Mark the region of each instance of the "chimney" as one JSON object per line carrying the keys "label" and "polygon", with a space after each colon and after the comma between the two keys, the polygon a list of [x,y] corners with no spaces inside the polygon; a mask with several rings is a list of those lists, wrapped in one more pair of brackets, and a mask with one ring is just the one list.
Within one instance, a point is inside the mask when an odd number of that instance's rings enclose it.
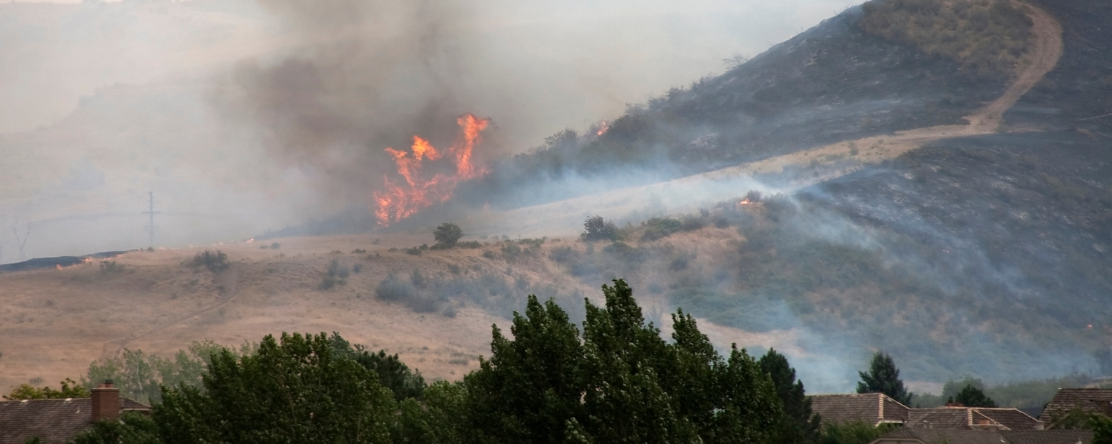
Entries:
{"label": "chimney", "polygon": [[121,405],[118,388],[114,387],[112,380],[105,380],[103,384],[91,390],[92,409],[92,421],[97,421],[114,419],[118,417],[121,409]]}

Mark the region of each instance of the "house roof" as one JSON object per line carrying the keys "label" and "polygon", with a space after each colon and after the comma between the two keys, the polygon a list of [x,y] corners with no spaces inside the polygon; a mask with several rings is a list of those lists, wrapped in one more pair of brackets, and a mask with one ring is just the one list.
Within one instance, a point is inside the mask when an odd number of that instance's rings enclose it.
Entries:
{"label": "house roof", "polygon": [[1059,389],[1040,415],[1038,420],[1048,423],[1052,422],[1053,416],[1063,414],[1073,409],[1078,408],[1088,413],[1099,413],[1108,416],[1112,416],[1112,389],[1086,388],[1071,388],[1067,389]]}
{"label": "house roof", "polygon": [[962,408],[918,408],[909,410],[909,419],[904,425],[909,428],[924,429],[971,429],[970,424],[972,422],[970,418],[971,414],[970,409]]}
{"label": "house roof", "polygon": [[1013,408],[974,408],[975,412],[988,418],[995,422],[1004,426],[1013,431],[1026,430],[1038,430],[1043,426],[1037,419],[1020,410]]}
{"label": "house roof", "polygon": [[943,407],[945,408],[919,408],[909,409],[909,419],[904,425],[909,428],[936,429],[963,429],[1036,430],[1040,429],[1040,422],[1015,408]]}
{"label": "house roof", "polygon": [[870,393],[866,394],[846,394],[812,395],[812,411],[820,415],[823,421],[828,423],[863,422],[874,425],[882,422],[903,423],[908,419],[908,407],[881,393]]}
{"label": "house roof", "polygon": [[[68,399],[48,399],[5,401],[0,401],[0,444],[22,444],[29,439],[37,437],[49,444],[65,442],[92,425],[92,398],[70,398]],[[126,398],[120,398],[122,410],[150,410],[148,406]]]}
{"label": "house roof", "polygon": [[1011,431],[944,429],[925,429],[901,428],[881,436],[873,444],[896,441],[929,444],[945,443],[952,444],[1091,444],[1093,437],[1092,432],[1087,430],[1049,430],[1039,431],[1033,430]]}

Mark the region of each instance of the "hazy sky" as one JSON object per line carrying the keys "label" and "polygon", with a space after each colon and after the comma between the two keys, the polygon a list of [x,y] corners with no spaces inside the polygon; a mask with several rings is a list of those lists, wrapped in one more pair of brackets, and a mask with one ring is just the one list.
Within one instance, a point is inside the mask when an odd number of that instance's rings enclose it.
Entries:
{"label": "hazy sky", "polygon": [[584,129],[600,120],[618,117],[628,105],[724,70],[723,59],[738,55],[750,57],[859,2],[843,0],[644,0],[586,1],[480,0],[454,1],[320,0],[202,0],[187,4],[136,0],[118,4],[57,6],[0,3],[0,158],[0,263],[19,260],[12,226],[35,226],[25,258],[146,247],[143,217],[147,193],[153,190],[167,220],[161,226],[161,245],[199,244],[245,238],[364,202],[392,164],[381,160],[382,148],[402,145],[415,134],[450,141],[455,116],[469,111],[494,119],[484,148],[490,157],[528,150],[562,128]]}

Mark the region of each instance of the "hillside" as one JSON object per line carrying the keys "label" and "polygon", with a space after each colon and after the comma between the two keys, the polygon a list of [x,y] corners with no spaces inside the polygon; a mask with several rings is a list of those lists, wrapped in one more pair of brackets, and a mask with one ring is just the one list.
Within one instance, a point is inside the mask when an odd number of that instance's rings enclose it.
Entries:
{"label": "hillside", "polygon": [[[0,336],[0,388],[40,376],[48,381],[81,375],[90,361],[128,347],[165,355],[203,338],[231,345],[275,331],[338,331],[354,342],[393,352],[431,378],[454,379],[489,351],[490,323],[504,323],[528,293],[555,299],[576,321],[583,316],[581,300],[614,277],[627,278],[650,319],[667,330],[675,307],[694,314],[720,349],[733,342],[759,352],[772,346],[788,355],[810,391],[847,391],[873,350],[890,352],[915,390],[972,375],[992,384],[1078,372],[1112,374],[1112,325],[1106,297],[1112,293],[1112,102],[1112,5],[1098,1],[979,1],[965,14],[926,0],[883,0],[853,8],[723,74],[677,88],[589,131],[557,133],[536,150],[494,163],[487,177],[462,184],[455,198],[390,227],[369,230],[375,222],[364,207],[267,235],[264,241],[176,250],[140,251],[74,268],[0,274]],[[432,227],[447,220],[463,226],[470,248],[439,250],[419,247],[432,242]],[[579,238],[586,217],[598,214],[617,224],[612,239],[587,242]],[[220,274],[187,263],[205,249],[227,252],[233,266]],[[186,154],[186,145],[173,145],[152,171]],[[153,129],[150,133],[122,132],[112,137],[130,140],[166,137]],[[16,138],[0,142],[30,157],[32,143]],[[993,8],[1011,8],[978,28],[974,18]],[[266,211],[258,199],[247,197],[223,204]],[[883,7],[937,5],[923,16]],[[244,209],[238,235],[258,222]],[[348,270],[343,283],[329,283],[329,270]],[[195,140],[217,142],[228,135],[198,133]],[[92,193],[77,181],[66,198]],[[935,28],[952,31],[951,39],[925,33]],[[121,187],[137,188],[135,177],[124,176]],[[288,183],[268,196],[297,191]],[[336,193],[367,194],[359,187]]]}

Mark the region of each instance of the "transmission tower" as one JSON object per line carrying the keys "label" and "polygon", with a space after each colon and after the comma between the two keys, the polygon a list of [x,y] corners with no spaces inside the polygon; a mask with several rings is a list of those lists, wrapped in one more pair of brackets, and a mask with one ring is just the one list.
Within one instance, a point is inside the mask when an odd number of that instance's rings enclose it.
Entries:
{"label": "transmission tower", "polygon": [[161,212],[154,210],[153,191],[149,193],[149,211],[142,213],[149,215],[149,224],[146,228],[149,233],[149,238],[150,248],[153,249],[154,243],[154,236],[155,230],[154,219],[154,215]]}

